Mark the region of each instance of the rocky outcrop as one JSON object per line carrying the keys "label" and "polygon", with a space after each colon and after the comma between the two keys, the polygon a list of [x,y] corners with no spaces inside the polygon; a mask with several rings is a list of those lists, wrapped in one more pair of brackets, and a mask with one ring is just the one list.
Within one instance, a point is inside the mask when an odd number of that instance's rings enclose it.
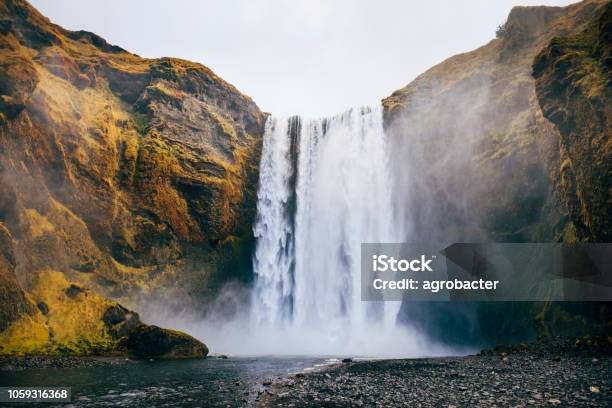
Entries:
{"label": "rocky outcrop", "polygon": [[[65,274],[55,271],[41,271],[38,275],[38,282],[26,296],[25,303],[31,307],[14,316],[22,316],[8,323],[7,328],[0,333],[0,355],[114,355],[123,354],[141,358],[189,358],[206,357],[208,350],[203,343],[184,333],[143,324],[137,313],[129,310],[117,303],[73,282],[66,280]],[[12,305],[19,305],[13,298]],[[34,307],[32,298],[37,302]]]}
{"label": "rocky outcrop", "polygon": [[26,294],[20,286],[14,274],[15,261],[12,244],[12,238],[9,232],[4,225],[0,222],[0,332],[6,330],[10,324],[17,320],[22,316],[34,310],[33,306],[28,300]]}
{"label": "rocky outcrop", "polygon": [[536,79],[536,91],[544,116],[554,123],[559,132],[560,193],[577,241],[612,242],[612,145],[610,139],[612,129],[612,3],[608,3],[600,17],[595,19],[580,33],[570,36],[556,37],[537,55],[533,67],[533,75]]}
{"label": "rocky outcrop", "polygon": [[156,326],[139,325],[125,340],[122,345],[127,348],[132,355],[139,358],[160,358],[165,359],[169,358],[173,359],[192,358],[206,357],[208,353],[208,348],[202,343],[192,337],[181,332],[160,328]]}
{"label": "rocky outcrop", "polygon": [[[0,329],[55,315],[54,308],[40,296],[41,277],[50,275],[85,289],[66,302],[93,296],[117,300],[133,309],[148,299],[176,308],[202,306],[219,287],[229,280],[248,280],[251,272],[250,257],[253,240],[250,226],[255,215],[257,172],[265,117],[254,102],[202,65],[172,58],[144,59],[109,43],[91,32],[66,30],[53,24],[23,0],[1,0],[0,5],[0,192],[0,254],[9,254],[0,271],[0,302],[16,309],[0,315]],[[34,306],[43,302],[50,308],[47,315]]]}

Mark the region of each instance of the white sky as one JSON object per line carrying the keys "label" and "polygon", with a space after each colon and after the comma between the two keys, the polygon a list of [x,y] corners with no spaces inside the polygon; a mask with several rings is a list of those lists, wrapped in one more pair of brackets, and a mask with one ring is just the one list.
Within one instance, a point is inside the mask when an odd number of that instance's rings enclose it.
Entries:
{"label": "white sky", "polygon": [[110,42],[144,57],[172,56],[203,63],[244,93],[252,97],[262,110],[278,115],[299,114],[310,116],[330,116],[353,106],[372,105],[402,86],[430,67],[455,54],[479,47],[494,37],[496,27],[504,21],[513,5],[567,5],[573,1],[553,0],[394,0],[179,0],[175,1],[129,0],[80,1],[76,0],[31,0],[32,4],[54,22],[72,30],[82,29],[94,32]]}

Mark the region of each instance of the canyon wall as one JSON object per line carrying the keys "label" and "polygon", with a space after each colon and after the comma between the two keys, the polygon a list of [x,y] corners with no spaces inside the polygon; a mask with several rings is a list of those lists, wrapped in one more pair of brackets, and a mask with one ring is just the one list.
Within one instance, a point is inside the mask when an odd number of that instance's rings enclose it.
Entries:
{"label": "canyon wall", "polygon": [[[69,31],[51,23],[24,0],[2,0],[0,4],[0,229],[0,331],[14,323],[4,342],[8,344],[18,328],[39,335],[33,348],[74,341],[83,345],[107,334],[101,318],[115,300],[133,309],[146,298],[178,308],[200,308],[223,283],[233,280],[245,281],[251,278],[252,224],[254,218],[259,158],[265,117],[254,102],[203,65],[173,58],[145,59],[110,44],[90,31]],[[68,325],[73,334],[60,335]],[[92,320],[90,327],[84,327],[83,320]]]}
{"label": "canyon wall", "polygon": [[[150,301],[177,310],[203,311],[225,283],[251,281],[258,170],[266,115],[250,99],[202,65],[174,58],[146,59],[114,46],[91,32],[66,30],[53,24],[23,0],[0,0],[0,354],[33,353],[68,353],[79,354],[128,352],[145,356],[144,343],[159,344],[158,354],[172,356],[177,348],[187,350],[186,355],[206,355],[205,347],[179,333],[144,325],[134,310]],[[400,218],[403,239],[415,242],[493,241],[504,242],[610,242],[610,162],[610,1],[589,0],[566,7],[515,7],[492,41],[476,50],[449,58],[383,100],[385,127],[391,143],[395,212]],[[400,316],[441,340],[505,340],[524,337],[530,331],[547,334],[594,332],[612,320],[606,304],[421,304],[405,302]]]}

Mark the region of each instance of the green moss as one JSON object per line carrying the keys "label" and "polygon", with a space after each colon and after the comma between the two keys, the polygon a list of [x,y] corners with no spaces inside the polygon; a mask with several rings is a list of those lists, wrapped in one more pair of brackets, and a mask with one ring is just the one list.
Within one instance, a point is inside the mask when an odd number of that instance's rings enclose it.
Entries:
{"label": "green moss", "polygon": [[134,121],[137,132],[141,135],[144,136],[147,132],[148,131],[149,119],[148,115],[137,112],[133,112],[132,117]]}

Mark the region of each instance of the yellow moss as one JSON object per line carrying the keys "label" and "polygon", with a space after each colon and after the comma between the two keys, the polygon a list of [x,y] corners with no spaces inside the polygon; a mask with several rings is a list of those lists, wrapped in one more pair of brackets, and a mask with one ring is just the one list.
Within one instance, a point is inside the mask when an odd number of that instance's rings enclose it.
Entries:
{"label": "yellow moss", "polygon": [[0,345],[3,354],[54,354],[65,353],[81,355],[111,351],[116,344],[108,332],[102,319],[103,315],[108,308],[116,303],[100,296],[83,288],[72,296],[68,295],[67,290],[73,283],[67,280],[64,274],[59,271],[39,271],[37,283],[30,295],[35,302],[44,302],[49,310],[46,316],[39,312],[32,316],[27,315],[10,325],[8,329],[0,335]]}
{"label": "yellow moss", "polygon": [[31,293],[37,300],[45,302],[49,309],[47,320],[48,327],[54,333],[54,341],[61,343],[68,343],[80,338],[88,339],[93,342],[101,340],[108,340],[106,330],[101,319],[104,313],[113,302],[89,291],[77,293],[72,299],[65,291],[71,284],[60,271],[45,271],[39,273],[38,284]]}
{"label": "yellow moss", "polygon": [[237,135],[234,126],[226,120],[220,115],[212,110],[208,109],[209,114],[222,129],[225,134],[229,135],[232,141],[234,141],[237,139]]}
{"label": "yellow moss", "polygon": [[171,87],[160,81],[146,87],[150,90],[159,92],[167,96],[174,98],[180,98],[185,96],[185,93],[183,91],[179,91]]}
{"label": "yellow moss", "polygon": [[250,159],[254,153],[254,149],[257,139],[250,135],[245,135],[246,145],[233,145],[233,152],[234,162],[229,162],[218,156],[212,155],[207,155],[206,160],[219,166],[225,170],[225,178],[211,177],[205,177],[206,183],[217,185],[222,193],[218,200],[215,200],[216,212],[220,218],[222,227],[227,230],[231,229],[235,220],[235,215],[232,208],[240,203],[243,197],[245,177],[245,172],[248,166],[246,164]]}
{"label": "yellow moss", "polygon": [[52,233],[55,229],[54,225],[44,216],[34,209],[26,209],[25,212],[28,222],[30,233],[32,237],[36,238],[41,236],[47,233]]}
{"label": "yellow moss", "polygon": [[125,144],[124,159],[128,161],[134,161],[137,159],[138,155],[138,142],[136,138],[126,138],[125,140]]}
{"label": "yellow moss", "polygon": [[156,267],[152,266],[144,267],[139,268],[127,266],[123,264],[118,262],[114,259],[112,259],[113,266],[115,267],[117,271],[121,274],[123,279],[127,279],[129,281],[133,281],[133,277],[140,277],[147,276],[150,271]]}
{"label": "yellow moss", "polygon": [[32,354],[44,349],[48,345],[49,339],[49,333],[43,322],[40,313],[34,316],[25,315],[9,326],[7,330],[0,334],[0,354],[7,355],[17,355]]}

